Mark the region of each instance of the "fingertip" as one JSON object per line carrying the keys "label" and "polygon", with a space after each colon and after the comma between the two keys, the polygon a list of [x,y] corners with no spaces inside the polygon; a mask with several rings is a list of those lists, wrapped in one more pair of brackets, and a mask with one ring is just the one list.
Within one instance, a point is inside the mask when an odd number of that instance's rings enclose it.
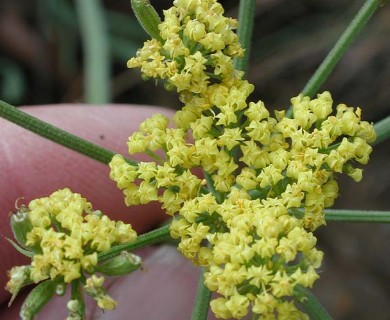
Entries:
{"label": "fingertip", "polygon": [[[8,217],[9,211],[14,209],[16,199],[24,196],[25,205],[32,199],[48,196],[55,191],[66,187],[88,199],[95,209],[101,210],[112,219],[121,220],[131,224],[138,233],[142,233],[162,222],[166,217],[163,213],[158,203],[142,206],[126,207],[122,193],[109,178],[109,169],[107,165],[88,158],[75,152],[36,135],[1,118],[0,125],[2,136],[0,143],[3,158],[0,164],[0,178],[2,182],[0,186],[0,234],[11,238],[11,231]],[[157,112],[163,113],[169,116],[173,113],[169,110],[155,107],[130,105],[119,106],[54,105],[50,106],[27,107],[22,109],[30,114],[87,140],[122,154],[127,154],[126,138],[138,129],[139,123]],[[20,254],[9,244],[0,246],[0,253],[3,258],[0,267],[0,286],[4,287],[7,280],[6,273],[11,267],[25,262]],[[0,302],[8,297],[8,293],[0,291]],[[146,160],[142,155],[136,160]]]}

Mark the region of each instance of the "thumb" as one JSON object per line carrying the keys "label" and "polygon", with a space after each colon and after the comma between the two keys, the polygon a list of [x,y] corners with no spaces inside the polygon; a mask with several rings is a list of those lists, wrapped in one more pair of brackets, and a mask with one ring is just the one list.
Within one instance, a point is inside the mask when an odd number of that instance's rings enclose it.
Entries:
{"label": "thumb", "polygon": [[[24,197],[23,202],[27,204],[32,199],[49,195],[56,190],[67,187],[85,197],[93,204],[94,208],[101,210],[112,219],[119,219],[132,224],[135,230],[140,233],[163,221],[164,217],[157,203],[147,206],[126,207],[121,192],[109,178],[109,167],[38,136],[24,129],[0,118],[0,129],[2,137],[0,141],[0,151],[3,156],[0,165],[0,235],[11,237],[8,215],[10,210],[14,209],[15,199]],[[170,110],[146,106],[102,106],[56,105],[23,108],[26,112],[76,135],[119,153],[125,154],[127,149],[126,142],[129,135],[138,128],[140,122],[157,112],[171,115]],[[3,243],[0,247],[0,253],[2,260],[0,267],[0,286],[4,287],[6,280],[6,271],[15,265],[23,263],[22,257],[7,243]],[[5,297],[9,296],[4,290],[0,290],[0,302],[4,301]],[[138,156],[138,160],[147,160]]]}

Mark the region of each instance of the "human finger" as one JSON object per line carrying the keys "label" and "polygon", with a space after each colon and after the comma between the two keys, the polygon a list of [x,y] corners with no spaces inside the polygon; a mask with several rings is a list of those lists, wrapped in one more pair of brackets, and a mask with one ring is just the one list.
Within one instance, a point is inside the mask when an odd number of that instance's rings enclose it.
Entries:
{"label": "human finger", "polygon": [[[0,141],[0,151],[3,156],[0,165],[0,234],[7,237],[11,237],[8,217],[9,210],[13,209],[15,200],[20,197],[24,197],[23,203],[27,203],[32,199],[50,195],[53,191],[67,186],[74,192],[79,193],[90,201],[96,209],[100,209],[112,219],[120,219],[126,222],[130,222],[140,234],[165,219],[157,203],[149,206],[135,206],[128,208],[124,205],[122,194],[108,177],[109,171],[108,166],[86,157],[34,134],[0,118],[0,129],[2,137]],[[126,154],[127,148],[126,144],[127,138],[132,132],[138,129],[139,123],[156,112],[165,113],[168,117],[172,113],[166,109],[144,106],[106,106],[58,105],[51,106],[28,107],[23,110],[28,113],[83,138],[119,153]],[[4,287],[6,280],[6,271],[13,266],[24,262],[20,254],[15,251],[7,242],[0,246],[2,261],[0,267],[0,285]],[[0,291],[0,302],[9,297],[5,291]],[[140,156],[137,160],[145,160],[145,156]]]}

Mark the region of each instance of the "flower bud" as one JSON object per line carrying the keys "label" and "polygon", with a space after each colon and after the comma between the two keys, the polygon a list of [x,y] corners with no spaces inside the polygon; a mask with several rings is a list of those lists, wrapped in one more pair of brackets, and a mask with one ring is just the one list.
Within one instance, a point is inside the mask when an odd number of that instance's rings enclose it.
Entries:
{"label": "flower bud", "polygon": [[67,304],[68,314],[68,318],[67,316],[66,320],[81,320],[83,319],[84,311],[84,307],[83,302],[79,302],[81,301],[77,299],[71,299],[73,300],[69,300]]}
{"label": "flower bud", "polygon": [[25,300],[21,308],[20,317],[24,320],[29,320],[33,319],[38,312],[44,307],[54,294],[56,290],[57,286],[56,282],[52,280],[47,280],[40,283],[33,289]]}
{"label": "flower bud", "polygon": [[148,0],[131,0],[131,6],[140,24],[143,28],[148,34],[148,35],[157,40],[162,42],[163,40],[161,37],[158,26],[162,22],[158,14],[154,8]]}
{"label": "flower bud", "polygon": [[16,266],[9,270],[8,272],[9,280],[6,285],[6,290],[10,292],[12,296],[7,306],[11,306],[12,303],[16,297],[21,288],[22,288],[27,285],[32,284],[33,282],[30,278],[30,276],[31,266]]}
{"label": "flower bud", "polygon": [[60,296],[64,296],[66,292],[67,285],[63,282],[56,284],[56,288],[55,291],[56,295]]}
{"label": "flower bud", "polygon": [[348,163],[343,166],[343,172],[347,174],[349,176],[356,182],[357,182],[361,181],[362,177],[362,173],[363,171],[362,169],[353,167],[353,165],[349,163]]}
{"label": "flower bud", "polygon": [[23,210],[12,214],[10,221],[11,226],[14,237],[17,241],[22,247],[27,248],[26,243],[27,239],[26,238],[27,233],[28,233],[32,230],[33,226],[30,220],[27,212]]}
{"label": "flower bud", "polygon": [[95,270],[104,274],[111,276],[115,276],[127,274],[132,272],[136,270],[140,267],[142,262],[140,257],[132,253],[127,252],[123,250],[118,256],[114,257],[103,262],[97,266]]}

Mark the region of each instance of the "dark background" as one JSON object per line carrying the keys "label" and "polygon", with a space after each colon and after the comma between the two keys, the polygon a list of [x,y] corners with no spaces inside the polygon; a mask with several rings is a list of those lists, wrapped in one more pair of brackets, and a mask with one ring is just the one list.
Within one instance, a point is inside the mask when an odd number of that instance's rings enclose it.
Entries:
{"label": "dark background", "polygon": [[[80,35],[80,27],[75,2],[66,0],[0,0],[0,98],[12,104],[23,105],[79,103],[84,101],[83,76],[83,45]],[[281,109],[289,105],[289,99],[298,94],[364,1],[338,0],[323,1],[311,0],[261,0],[256,3],[255,23],[248,79],[256,88],[251,97],[252,101],[262,100],[271,108]],[[317,231],[319,247],[326,252],[320,280],[316,284],[314,291],[335,319],[390,319],[390,229],[388,225],[330,223]],[[331,91],[335,102],[362,107],[364,119],[375,122],[390,114],[390,40],[390,4],[380,8],[321,89]],[[166,92],[152,81],[142,82],[139,72],[126,69],[126,62],[142,44],[146,37],[131,13],[129,0],[102,1],[109,35],[112,103],[137,103],[158,105],[176,108],[181,107],[176,94]],[[375,150],[362,182],[357,184],[346,178],[340,178],[340,198],[335,207],[388,210],[390,186],[389,143],[379,145]],[[222,2],[228,16],[237,17],[238,1],[228,0]],[[160,13],[171,6],[172,0],[151,1]]]}

